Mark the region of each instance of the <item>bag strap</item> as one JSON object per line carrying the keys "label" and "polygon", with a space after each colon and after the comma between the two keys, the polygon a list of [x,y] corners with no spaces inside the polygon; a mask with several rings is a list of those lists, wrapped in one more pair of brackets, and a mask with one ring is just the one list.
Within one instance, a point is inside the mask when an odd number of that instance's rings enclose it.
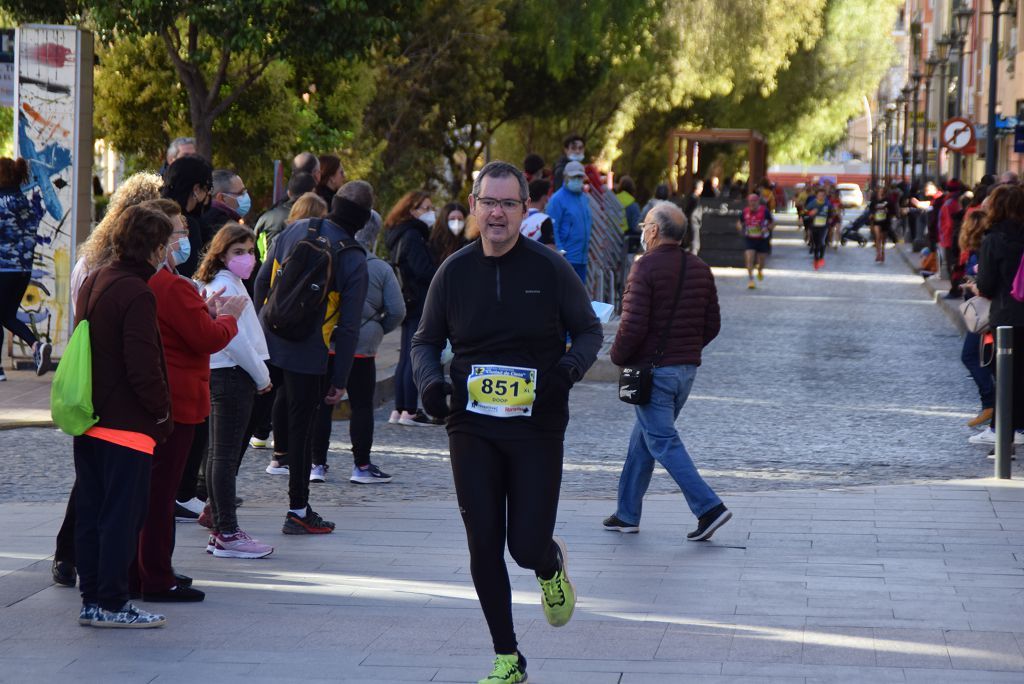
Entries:
{"label": "bag strap", "polygon": [[687,254],[685,250],[680,249],[681,255],[681,262],[679,276],[670,314],[655,352],[654,359],[652,362],[652,367],[656,367],[664,354],[664,348],[667,341],[671,326],[679,301],[686,273]]}

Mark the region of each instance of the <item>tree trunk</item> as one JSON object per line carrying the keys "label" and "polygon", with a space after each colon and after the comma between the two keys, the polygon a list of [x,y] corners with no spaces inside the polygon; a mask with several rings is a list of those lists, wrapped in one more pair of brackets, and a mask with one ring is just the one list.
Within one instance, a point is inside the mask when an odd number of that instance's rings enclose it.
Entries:
{"label": "tree trunk", "polygon": [[201,117],[197,120],[194,116],[192,119],[193,131],[196,142],[196,151],[198,155],[213,163],[212,149],[213,143],[212,124],[207,117]]}

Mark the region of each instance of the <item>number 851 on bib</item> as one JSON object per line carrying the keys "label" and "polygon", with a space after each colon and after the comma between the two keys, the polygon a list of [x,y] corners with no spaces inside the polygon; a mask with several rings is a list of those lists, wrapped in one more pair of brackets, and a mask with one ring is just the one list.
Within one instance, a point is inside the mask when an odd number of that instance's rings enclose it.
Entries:
{"label": "number 851 on bib", "polygon": [[472,412],[499,418],[527,416],[532,415],[532,410],[536,395],[537,369],[497,365],[473,364],[467,380],[468,398],[466,410]]}

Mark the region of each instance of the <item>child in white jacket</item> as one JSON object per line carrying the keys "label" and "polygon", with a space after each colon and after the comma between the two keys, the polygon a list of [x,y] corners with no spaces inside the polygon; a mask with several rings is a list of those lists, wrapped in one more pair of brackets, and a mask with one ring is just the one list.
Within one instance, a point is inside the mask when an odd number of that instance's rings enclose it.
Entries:
{"label": "child in white jacket", "polygon": [[217,557],[242,558],[263,558],[273,553],[273,547],[252,538],[239,528],[235,502],[238,461],[245,439],[254,397],[272,390],[266,361],[269,357],[266,341],[251,300],[242,282],[251,275],[255,262],[255,235],[248,227],[229,222],[217,232],[194,277],[208,296],[245,297],[248,301],[238,321],[238,333],[223,351],[211,355],[211,410],[209,422],[209,444],[205,472],[208,495],[207,508],[199,522],[209,521],[212,531],[206,550]]}

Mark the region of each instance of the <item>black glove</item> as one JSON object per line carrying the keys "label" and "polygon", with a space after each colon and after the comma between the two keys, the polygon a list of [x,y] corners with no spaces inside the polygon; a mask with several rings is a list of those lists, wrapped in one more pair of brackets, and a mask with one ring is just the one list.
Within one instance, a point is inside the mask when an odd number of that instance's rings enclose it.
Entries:
{"label": "black glove", "polygon": [[444,382],[435,382],[422,391],[421,396],[423,407],[427,414],[437,419],[443,419],[447,417],[451,411],[448,398],[452,393],[452,388],[451,384]]}
{"label": "black glove", "polygon": [[550,397],[558,397],[558,399],[567,401],[569,393],[575,382],[573,369],[566,365],[558,364],[554,368],[548,375],[547,380],[549,384]]}

